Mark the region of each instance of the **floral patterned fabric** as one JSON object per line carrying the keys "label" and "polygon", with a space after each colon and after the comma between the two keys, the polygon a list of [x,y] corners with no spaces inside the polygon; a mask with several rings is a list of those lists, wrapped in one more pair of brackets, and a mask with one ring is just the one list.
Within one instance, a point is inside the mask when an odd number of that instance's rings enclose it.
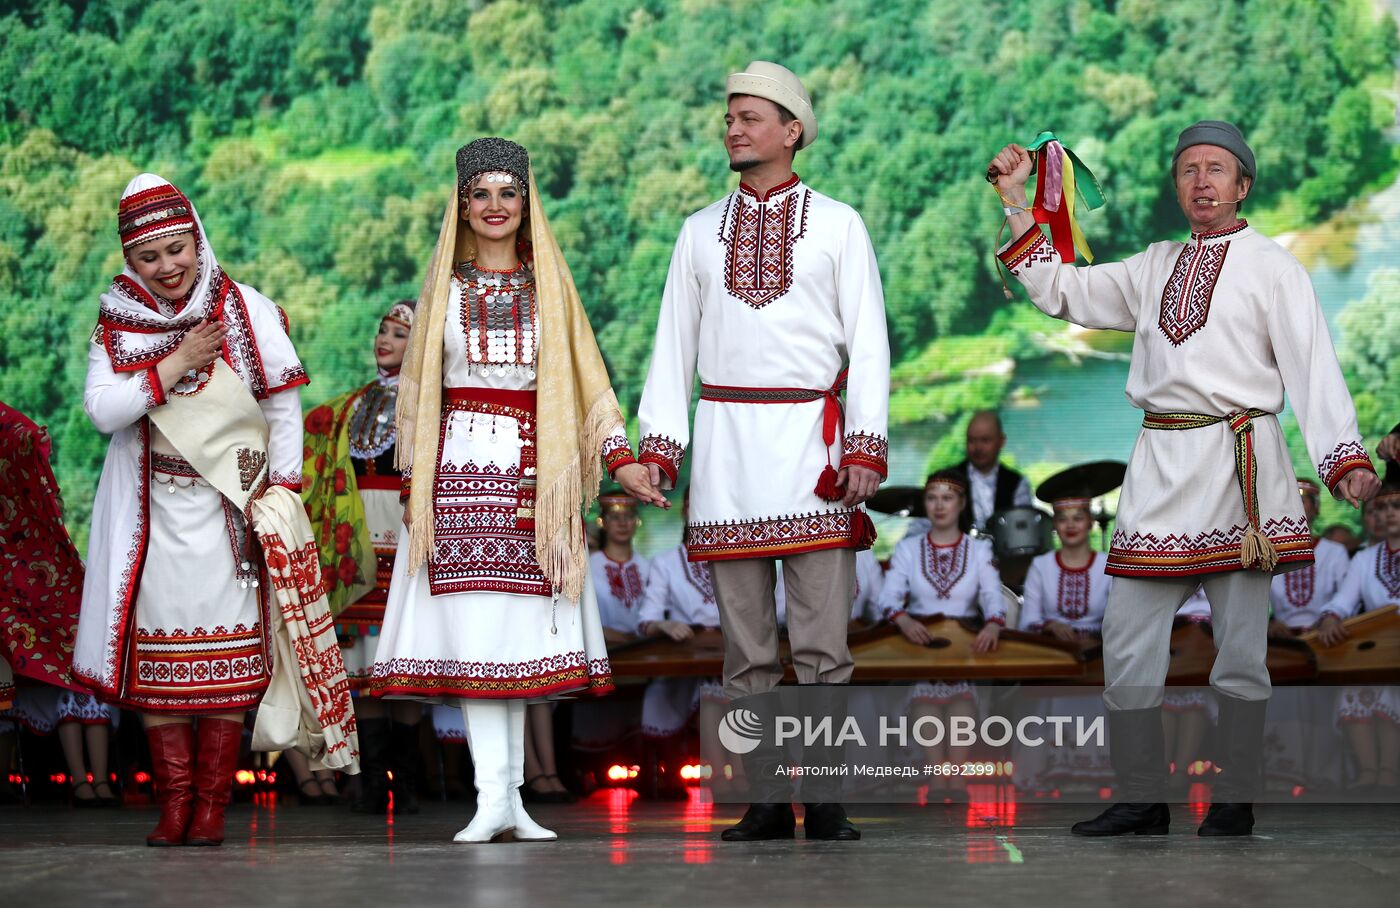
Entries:
{"label": "floral patterned fabric", "polygon": [[366,386],[335,398],[309,411],[304,420],[305,438],[302,497],[317,541],[327,595],[332,615],[336,615],[375,587],[377,562],[351,460],[349,426],[356,402],[370,386]]}
{"label": "floral patterned fabric", "polygon": [[62,522],[59,488],[48,461],[51,445],[47,431],[16,410],[0,402],[0,655],[8,662],[14,674],[72,690],[85,690],[71,678],[73,647],[83,584],[83,564]]}

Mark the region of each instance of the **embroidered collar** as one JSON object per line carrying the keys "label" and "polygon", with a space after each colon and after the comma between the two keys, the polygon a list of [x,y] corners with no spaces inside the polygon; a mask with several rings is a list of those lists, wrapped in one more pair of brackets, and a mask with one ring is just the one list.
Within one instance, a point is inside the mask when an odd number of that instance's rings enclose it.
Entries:
{"label": "embroidered collar", "polygon": [[741,181],[739,185],[739,191],[756,201],[761,203],[769,201],[798,186],[800,182],[800,176],[794,173],[789,179],[762,194],[745,183]]}
{"label": "embroidered collar", "polygon": [[1202,233],[1191,232],[1191,243],[1207,243],[1230,239],[1243,232],[1249,225],[1245,219],[1238,219],[1235,224],[1217,231]]}
{"label": "embroidered collar", "polygon": [[398,367],[391,369],[379,368],[376,382],[382,386],[397,386],[399,383],[400,373],[400,369]]}
{"label": "embroidered collar", "polygon": [[1076,573],[1080,573],[1087,572],[1095,564],[1098,553],[1091,550],[1091,556],[1089,560],[1083,567],[1075,568],[1067,566],[1061,557],[1061,553],[1058,549],[1055,553],[1055,559],[1058,566],[1063,572]]}

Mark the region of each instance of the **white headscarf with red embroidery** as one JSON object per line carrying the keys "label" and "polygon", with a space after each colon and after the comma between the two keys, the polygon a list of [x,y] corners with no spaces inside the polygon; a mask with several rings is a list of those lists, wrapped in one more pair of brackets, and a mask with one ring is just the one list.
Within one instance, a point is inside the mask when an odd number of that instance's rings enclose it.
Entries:
{"label": "white headscarf with red embroidery", "polygon": [[117,373],[148,369],[175,350],[187,332],[204,319],[222,320],[229,330],[224,357],[260,400],[305,374],[286,332],[262,329],[255,337],[247,307],[266,305],[282,320],[276,306],[252,288],[231,281],[219,265],[195,207],[182,192],[160,176],[143,172],[128,183],[119,205],[118,228],[125,253],[144,242],[190,232],[197,247],[197,273],[193,287],[182,300],[172,301],[152,291],[129,262],[101,298],[99,321],[104,346]]}

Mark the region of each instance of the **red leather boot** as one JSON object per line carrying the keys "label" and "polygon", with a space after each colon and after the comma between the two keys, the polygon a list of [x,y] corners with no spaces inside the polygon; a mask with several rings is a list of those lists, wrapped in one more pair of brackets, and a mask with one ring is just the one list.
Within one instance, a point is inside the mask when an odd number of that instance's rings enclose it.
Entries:
{"label": "red leather boot", "polygon": [[194,792],[193,781],[193,729],[191,723],[174,723],[148,727],[146,731],[153,765],[157,801],[161,809],[160,819],[156,828],[146,839],[147,846],[160,847],[185,845],[193,807]]}
{"label": "red leather boot", "polygon": [[193,814],[186,841],[191,846],[220,846],[224,840],[225,810],[232,797],[232,788],[242,739],[243,723],[206,717],[200,720],[197,733],[198,753],[194,784],[195,793]]}

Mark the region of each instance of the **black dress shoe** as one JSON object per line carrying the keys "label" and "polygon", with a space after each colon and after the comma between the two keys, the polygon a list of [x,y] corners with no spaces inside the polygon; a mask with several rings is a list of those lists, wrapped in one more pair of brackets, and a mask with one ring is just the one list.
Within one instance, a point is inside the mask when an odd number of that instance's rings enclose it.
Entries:
{"label": "black dress shoe", "polygon": [[861,839],[861,833],[848,818],[842,806],[838,803],[815,803],[806,805],[806,812],[804,820],[804,831],[807,839],[837,841],[853,841]]}
{"label": "black dress shoe", "polygon": [[1167,835],[1170,819],[1170,811],[1165,803],[1142,803],[1120,802],[1114,804],[1094,819],[1077,823],[1072,826],[1072,833],[1083,836],[1116,836],[1131,833],[1139,835]]}
{"label": "black dress shoe", "polygon": [[739,842],[794,838],[796,821],[794,812],[790,803],[756,803],[750,805],[743,818],[739,823],[723,831],[720,836],[723,841],[735,841]]}
{"label": "black dress shoe", "polygon": [[1204,820],[1196,833],[1202,837],[1225,836],[1244,836],[1251,835],[1254,824],[1254,817],[1251,803],[1212,803]]}

